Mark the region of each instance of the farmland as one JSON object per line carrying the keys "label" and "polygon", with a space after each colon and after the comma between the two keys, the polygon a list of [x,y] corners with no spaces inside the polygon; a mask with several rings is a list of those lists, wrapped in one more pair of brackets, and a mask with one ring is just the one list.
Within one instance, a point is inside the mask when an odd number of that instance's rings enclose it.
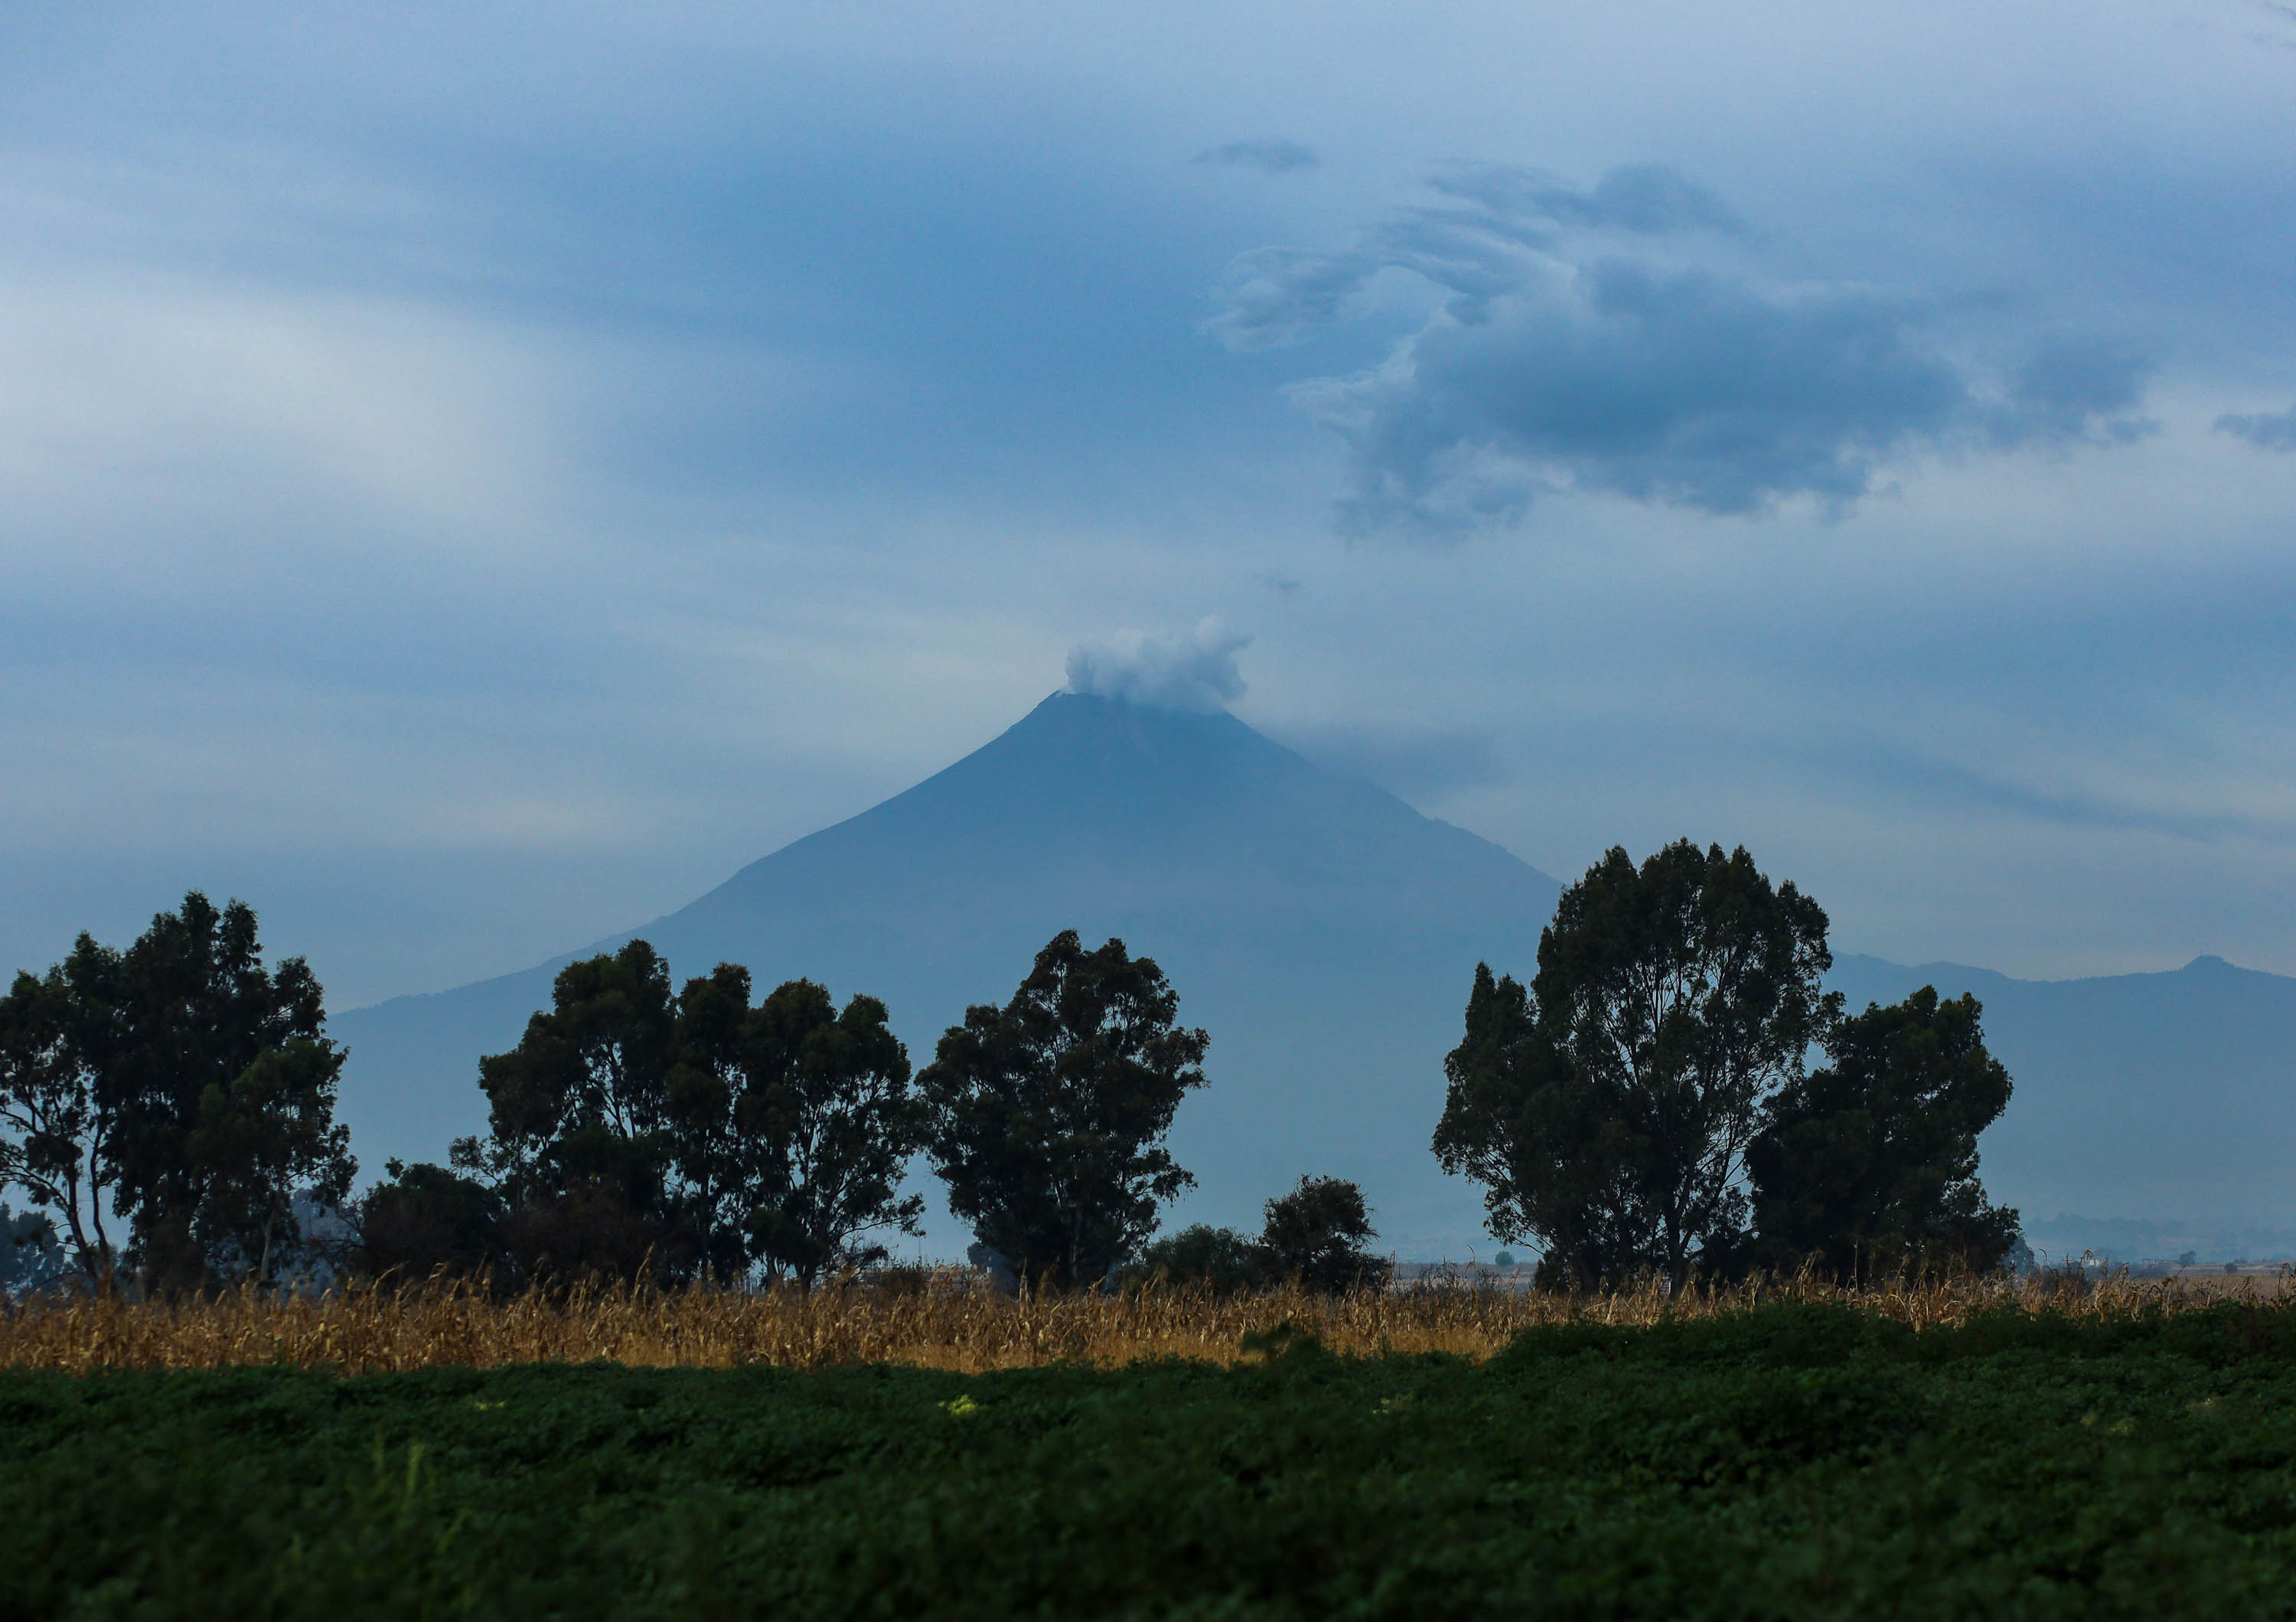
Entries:
{"label": "farmland", "polygon": [[744,1297],[701,1292],[494,1301],[468,1291],[373,1291],[314,1302],[31,1308],[0,1327],[0,1617],[215,1615],[1580,1617],[2285,1615],[2296,1606],[2296,1310],[2249,1292],[2212,1298],[2161,1287],[1940,1287],[1848,1298],[1810,1288],[1666,1300],[1435,1290],[1322,1300],[1278,1293],[1224,1302],[1173,1292],[1016,1302],[926,1280],[904,1288]]}

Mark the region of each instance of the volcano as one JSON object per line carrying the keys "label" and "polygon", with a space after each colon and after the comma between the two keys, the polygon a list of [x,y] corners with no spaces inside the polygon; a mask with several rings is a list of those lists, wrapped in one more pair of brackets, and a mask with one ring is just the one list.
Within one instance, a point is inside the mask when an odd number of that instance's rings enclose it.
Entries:
{"label": "volcano", "polygon": [[[1327,774],[1226,713],[1144,707],[1080,692],[1054,694],[998,738],[907,791],[758,860],[676,913],[521,973],[343,1014],[333,1026],[351,1049],[342,1110],[364,1162],[441,1158],[450,1137],[483,1126],[477,1057],[513,1044],[562,963],[642,937],[661,952],[680,980],[725,961],[748,965],[761,989],[799,976],[883,999],[918,1065],[969,1004],[1006,1001],[1047,939],[1073,927],[1093,946],[1111,936],[1159,962],[1180,995],[1182,1020],[1210,1031],[1209,1084],[1182,1104],[1171,1143],[1200,1184],[1173,1216],[1257,1227],[1260,1203],[1308,1173],[1352,1177],[1367,1191],[1385,1246],[1411,1257],[1488,1250],[1476,1191],[1440,1174],[1428,1145],[1443,1101],[1442,1056],[1456,1041],[1476,962],[1527,967],[1561,887],[1498,846],[1422,814],[1382,790]],[[942,1219],[928,1233],[928,1254],[958,1255],[969,1237]]]}
{"label": "volcano", "polygon": [[[761,990],[798,976],[883,998],[919,1066],[969,1004],[1007,1000],[1040,947],[1063,928],[1156,958],[1180,995],[1182,1020],[1210,1031],[1209,1085],[1182,1103],[1171,1143],[1200,1184],[1168,1217],[1258,1227],[1261,1202],[1308,1173],[1350,1177],[1365,1188],[1385,1247],[1410,1259],[1490,1254],[1477,1191],[1441,1174],[1429,1148],[1476,962],[1527,977],[1561,887],[1506,851],[1365,784],[1327,774],[1233,717],[1063,692],[981,749],[897,797],[763,857],[676,913],[518,974],[342,1014],[332,1024],[351,1049],[341,1106],[363,1162],[442,1158],[450,1137],[483,1127],[477,1058],[512,1046],[564,962],[643,936],[683,979],[726,961],[748,965]],[[1845,954],[1832,977],[1856,1008],[1929,984],[1981,998],[1988,1043],[2016,1078],[2011,1107],[1981,1140],[1985,1184],[2054,1250],[2296,1256],[2296,1205],[2288,1175],[2296,1143],[2296,980],[2202,958],[2176,972],[2036,983],[1948,963],[1914,968]],[[969,1237],[943,1216],[929,1227],[927,1254],[961,1255]]]}

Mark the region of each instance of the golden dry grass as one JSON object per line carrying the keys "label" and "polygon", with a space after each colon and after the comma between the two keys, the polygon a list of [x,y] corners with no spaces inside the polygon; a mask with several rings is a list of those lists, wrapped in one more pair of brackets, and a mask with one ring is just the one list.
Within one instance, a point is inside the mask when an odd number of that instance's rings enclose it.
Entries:
{"label": "golden dry grass", "polygon": [[886,1362],[975,1372],[1077,1360],[1107,1366],[1165,1356],[1230,1364],[1245,1356],[1244,1337],[1288,1323],[1342,1353],[1441,1351],[1483,1358],[1532,1325],[1577,1321],[1644,1325],[1665,1316],[1734,1313],[1769,1299],[1847,1300],[1920,1328],[1958,1322],[1980,1308],[2005,1307],[2109,1316],[2185,1307],[2227,1294],[2275,1294],[2284,1280],[2028,1282],[1943,1280],[1851,1294],[1808,1280],[1775,1281],[1667,1298],[1653,1287],[1624,1293],[1570,1297],[1452,1282],[1324,1298],[1290,1289],[1228,1298],[1183,1290],[1007,1298],[955,1272],[910,1280],[901,1288],[865,1281],[806,1291],[791,1286],[761,1291],[620,1288],[496,1298],[459,1284],[357,1285],[320,1297],[266,1297],[250,1290],[214,1299],[168,1302],[59,1298],[0,1309],[0,1365],[70,1370],[291,1364],[357,1373],[439,1366],[605,1360],[636,1365],[723,1367],[758,1363],[798,1367]]}

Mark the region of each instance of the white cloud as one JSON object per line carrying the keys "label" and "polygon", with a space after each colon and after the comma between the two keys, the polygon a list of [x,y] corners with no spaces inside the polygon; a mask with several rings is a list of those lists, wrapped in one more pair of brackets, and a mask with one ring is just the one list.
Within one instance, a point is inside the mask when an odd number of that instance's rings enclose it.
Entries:
{"label": "white cloud", "polygon": [[1203,711],[1220,710],[1247,690],[1234,656],[1253,640],[1250,635],[1229,631],[1217,617],[1210,617],[1188,631],[1150,633],[1124,630],[1103,643],[1081,643],[1070,654],[1067,664],[1068,691],[1144,706]]}

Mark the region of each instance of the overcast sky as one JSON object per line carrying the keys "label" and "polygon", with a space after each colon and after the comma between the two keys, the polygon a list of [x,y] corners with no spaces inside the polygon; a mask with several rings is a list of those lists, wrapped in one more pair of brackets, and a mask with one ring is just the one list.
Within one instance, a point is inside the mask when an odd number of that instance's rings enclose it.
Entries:
{"label": "overcast sky", "polygon": [[274,951],[306,951],[340,1007],[512,969],[677,906],[751,858],[900,789],[991,737],[1080,668],[1193,657],[1242,718],[1570,879],[1611,842],[1741,841],[1829,907],[1836,947],[2048,977],[2173,966],[2201,952],[2296,973],[2296,11],[2252,0],[2150,4],[1367,4],[515,6],[13,4],[0,41],[0,968],[45,965],[84,927],[119,941],[193,884],[255,904]]}

